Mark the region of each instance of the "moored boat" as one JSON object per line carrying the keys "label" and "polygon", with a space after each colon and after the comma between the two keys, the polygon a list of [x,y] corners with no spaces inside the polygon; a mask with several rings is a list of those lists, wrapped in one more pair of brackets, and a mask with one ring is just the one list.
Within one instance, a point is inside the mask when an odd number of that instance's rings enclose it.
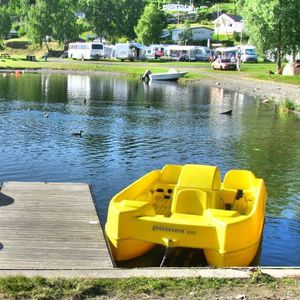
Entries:
{"label": "moored boat", "polygon": [[142,80],[159,81],[173,81],[177,80],[182,77],[186,75],[188,72],[177,71],[176,69],[169,69],[169,71],[168,72],[160,73],[156,73],[152,74],[150,70],[146,70],[143,76],[142,75]]}
{"label": "moored boat", "polygon": [[208,264],[215,266],[246,266],[251,263],[259,247],[264,223],[264,212],[267,195],[263,179],[256,178],[252,171],[242,170],[231,170],[227,172],[222,183],[219,169],[215,166],[197,165],[167,165],[161,170],[154,170],[139,179],[113,197],[110,203],[105,231],[109,241],[114,259],[120,261],[131,259],[145,254],[158,244],[168,247],[183,247],[203,249]]}

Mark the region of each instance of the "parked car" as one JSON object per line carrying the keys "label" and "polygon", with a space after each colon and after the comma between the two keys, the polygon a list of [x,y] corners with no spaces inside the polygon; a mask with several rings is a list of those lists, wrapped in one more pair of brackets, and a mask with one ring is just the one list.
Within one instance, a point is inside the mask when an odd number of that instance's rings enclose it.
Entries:
{"label": "parked car", "polygon": [[236,62],[230,59],[226,58],[218,58],[213,62],[212,63],[212,67],[215,71],[215,69],[226,70],[235,70],[237,69],[237,65]]}

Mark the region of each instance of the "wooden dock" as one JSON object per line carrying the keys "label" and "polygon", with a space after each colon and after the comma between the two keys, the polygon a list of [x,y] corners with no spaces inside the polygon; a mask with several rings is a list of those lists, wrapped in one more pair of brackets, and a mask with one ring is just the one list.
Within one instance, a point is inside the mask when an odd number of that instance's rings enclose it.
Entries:
{"label": "wooden dock", "polygon": [[0,270],[92,270],[113,268],[113,266],[93,201],[92,195],[89,185],[77,183],[29,183],[7,182],[2,188],[0,194]]}

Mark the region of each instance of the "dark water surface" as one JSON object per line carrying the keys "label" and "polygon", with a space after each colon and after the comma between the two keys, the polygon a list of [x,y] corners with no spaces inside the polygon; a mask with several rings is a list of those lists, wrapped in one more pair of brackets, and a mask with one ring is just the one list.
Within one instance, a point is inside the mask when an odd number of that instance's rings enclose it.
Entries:
{"label": "dark water surface", "polygon": [[[103,224],[105,223],[108,204],[111,197],[134,180],[153,169],[160,168],[167,163],[180,164],[191,163],[210,164],[219,166],[223,175],[230,169],[235,168],[251,169],[257,176],[265,179],[269,195],[266,212],[266,221],[260,261],[261,265],[278,266],[300,266],[300,118],[293,114],[282,113],[272,104],[263,104],[257,100],[235,92],[229,92],[217,87],[210,88],[199,85],[187,86],[174,83],[156,83],[149,85],[116,77],[110,77],[49,74],[0,74],[0,181],[51,181],[91,183]],[[72,137],[71,132],[84,130],[83,138]],[[233,108],[233,116],[220,115],[220,112]],[[48,118],[44,117],[44,111],[48,111]]]}

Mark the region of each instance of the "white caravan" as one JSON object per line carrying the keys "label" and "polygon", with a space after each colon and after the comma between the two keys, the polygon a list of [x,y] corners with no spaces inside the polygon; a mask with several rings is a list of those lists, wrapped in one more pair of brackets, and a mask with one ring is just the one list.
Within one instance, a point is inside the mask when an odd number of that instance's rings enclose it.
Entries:
{"label": "white caravan", "polygon": [[253,62],[257,63],[258,61],[258,56],[256,52],[256,48],[254,46],[248,45],[242,45],[244,46],[239,46],[241,55],[241,61],[244,62]]}
{"label": "white caravan", "polygon": [[196,54],[196,60],[199,61],[209,61],[211,59],[212,53],[211,49],[207,47],[201,46],[196,46],[196,51],[195,56]]}
{"label": "white caravan", "polygon": [[171,60],[184,61],[195,61],[196,59],[196,47],[194,46],[188,46],[172,45],[168,45],[165,51],[165,55],[171,59]]}
{"label": "white caravan", "polygon": [[143,51],[145,47],[143,45],[136,43],[117,43],[115,46],[115,58],[120,60],[122,61],[126,60],[130,60],[141,59],[143,55]]}
{"label": "white caravan", "polygon": [[103,58],[104,56],[104,47],[103,43],[95,41],[91,42],[86,42],[69,43],[68,53],[68,57],[70,58],[77,59],[86,59],[86,60]]}

